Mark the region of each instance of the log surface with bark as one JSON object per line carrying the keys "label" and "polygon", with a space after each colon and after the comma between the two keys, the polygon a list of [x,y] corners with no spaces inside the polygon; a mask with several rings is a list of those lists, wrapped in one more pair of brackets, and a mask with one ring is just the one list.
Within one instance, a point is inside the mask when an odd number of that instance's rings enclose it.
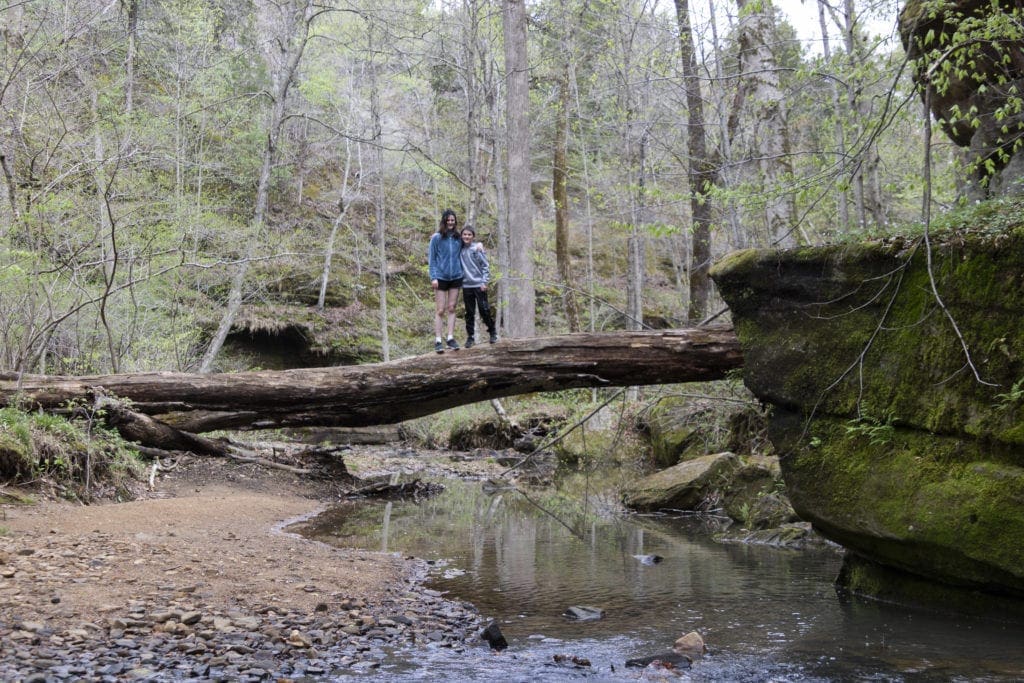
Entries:
{"label": "log surface with bark", "polygon": [[511,340],[438,355],[433,353],[385,363],[353,366],[214,374],[159,372],[80,377],[0,374],[0,401],[55,412],[75,400],[94,401],[99,394],[126,401],[131,410],[188,433],[224,429],[256,429],[298,426],[360,426],[394,423],[470,403],[524,393],[586,387],[631,386],[716,380],[742,365],[742,353],[731,326],[710,326],[701,328],[635,332],[585,333]]}

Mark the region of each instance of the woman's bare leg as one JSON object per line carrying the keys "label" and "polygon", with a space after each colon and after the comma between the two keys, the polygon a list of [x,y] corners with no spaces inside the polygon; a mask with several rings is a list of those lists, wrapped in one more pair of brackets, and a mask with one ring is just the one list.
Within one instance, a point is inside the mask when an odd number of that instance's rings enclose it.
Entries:
{"label": "woman's bare leg", "polygon": [[435,314],[434,323],[435,335],[437,338],[444,339],[443,334],[444,327],[447,310],[448,291],[437,289],[435,292]]}
{"label": "woman's bare leg", "polygon": [[456,288],[447,291],[446,303],[447,305],[447,336],[450,338],[454,336],[454,331],[456,319],[456,308],[460,289]]}

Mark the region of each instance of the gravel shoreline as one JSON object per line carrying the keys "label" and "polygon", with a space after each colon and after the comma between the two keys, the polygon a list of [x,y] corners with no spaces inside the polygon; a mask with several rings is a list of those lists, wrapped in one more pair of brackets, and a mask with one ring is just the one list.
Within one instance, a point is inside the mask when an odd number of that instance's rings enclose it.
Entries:
{"label": "gravel shoreline", "polygon": [[51,500],[32,506],[3,506],[0,522],[0,680],[16,682],[177,680],[276,681],[326,680],[374,671],[397,650],[414,659],[419,648],[488,649],[478,637],[484,621],[472,605],[450,601],[423,585],[430,567],[426,561],[384,553],[332,547],[279,530],[286,524],[312,515],[324,505],[308,481],[287,473],[267,472],[253,466],[203,464],[202,476],[165,481],[159,498],[86,506]]}
{"label": "gravel shoreline", "polygon": [[[392,648],[426,646],[465,649],[471,641],[479,642],[480,616],[472,606],[448,601],[439,593],[421,587],[419,577],[412,577],[375,603],[335,594],[315,606],[313,613],[283,610],[273,605],[254,611],[223,610],[202,600],[191,589],[168,585],[157,595],[131,598],[116,609],[102,606],[63,629],[32,620],[32,604],[21,605],[26,618],[13,613],[0,622],[0,680],[34,682],[77,680],[109,681],[142,680],[153,681],[199,679],[220,681],[317,680],[377,669]],[[59,554],[43,552],[9,558],[3,565],[5,575],[29,570],[23,566],[30,561],[60,562]],[[59,591],[49,598],[59,604]]]}

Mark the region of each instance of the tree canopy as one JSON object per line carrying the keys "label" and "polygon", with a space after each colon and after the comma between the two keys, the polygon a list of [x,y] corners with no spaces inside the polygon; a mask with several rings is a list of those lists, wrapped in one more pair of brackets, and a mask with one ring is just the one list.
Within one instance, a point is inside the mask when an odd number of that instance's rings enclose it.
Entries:
{"label": "tree canopy", "polygon": [[[900,42],[866,27],[896,25],[894,5],[820,5],[819,30],[799,33],[770,1],[719,5],[640,0],[399,2],[180,0],[163,3],[40,0],[6,5],[0,61],[0,158],[5,192],[0,204],[0,369],[17,372],[80,374],[158,370],[236,370],[271,362],[253,351],[268,337],[291,340],[300,352],[278,354],[282,366],[361,362],[418,353],[431,328],[424,248],[442,210],[450,206],[484,238],[497,277],[494,295],[505,332],[526,325],[513,283],[525,276],[539,334],[695,324],[721,304],[694,276],[707,261],[738,247],[822,242],[876,235],[920,216],[925,128]],[[956,149],[937,138],[931,182],[936,206],[953,206],[959,198]],[[690,54],[680,40],[684,26],[693,33]]]}

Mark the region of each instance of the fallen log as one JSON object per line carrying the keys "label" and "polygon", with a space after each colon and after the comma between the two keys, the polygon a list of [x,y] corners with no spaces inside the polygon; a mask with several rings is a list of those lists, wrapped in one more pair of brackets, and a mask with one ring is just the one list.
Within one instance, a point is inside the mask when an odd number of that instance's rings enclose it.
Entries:
{"label": "fallen log", "polygon": [[[222,429],[243,430],[308,426],[361,426],[396,423],[461,405],[518,394],[586,387],[633,386],[716,380],[743,364],[738,340],[730,326],[710,326],[701,328],[631,332],[585,333],[511,340],[440,355],[432,353],[384,363],[353,366],[213,374],[158,372],[78,377],[0,374],[0,403],[57,412],[73,401],[93,401],[99,394],[125,401],[132,413],[150,416],[157,422],[185,432],[198,433]],[[183,448],[211,445],[203,441]]]}

